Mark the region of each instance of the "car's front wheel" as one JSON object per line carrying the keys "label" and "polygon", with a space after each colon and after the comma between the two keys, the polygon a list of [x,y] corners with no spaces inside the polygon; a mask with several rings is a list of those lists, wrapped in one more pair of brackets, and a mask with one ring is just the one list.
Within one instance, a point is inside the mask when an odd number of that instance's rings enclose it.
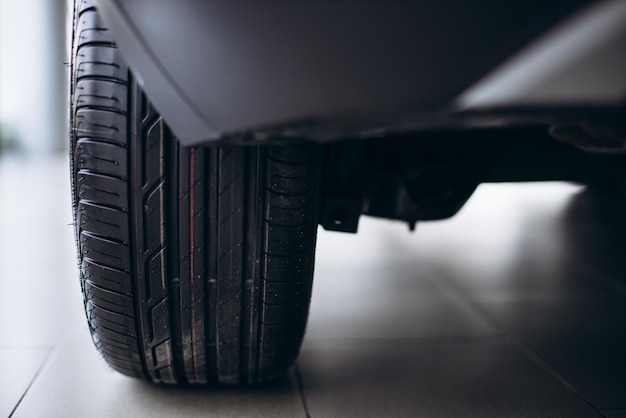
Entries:
{"label": "car's front wheel", "polygon": [[269,379],[287,369],[296,358],[305,328],[311,290],[318,208],[318,147],[307,145],[283,147],[240,146],[182,148],[133,78],[91,3],[77,0],[73,51],[71,160],[74,209],[82,287],[88,322],[95,344],[110,366],[125,374],[165,383],[254,382]]}

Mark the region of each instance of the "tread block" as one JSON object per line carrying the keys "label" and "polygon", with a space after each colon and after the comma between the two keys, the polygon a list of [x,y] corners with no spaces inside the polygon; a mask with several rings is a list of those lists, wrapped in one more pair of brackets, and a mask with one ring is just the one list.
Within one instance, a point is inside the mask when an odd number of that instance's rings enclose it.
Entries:
{"label": "tread block", "polygon": [[167,280],[165,252],[163,247],[147,260],[147,264],[146,273],[149,279],[147,289],[148,293],[147,298],[149,300],[161,300],[167,296],[168,292],[166,280]]}
{"label": "tread block", "polygon": [[100,202],[109,206],[118,208],[122,211],[128,211],[128,200],[127,195],[128,191],[127,182],[118,178],[86,171],[79,171],[77,174],[77,191],[79,199],[95,202]]}
{"label": "tread block", "polygon": [[77,7],[79,14],[83,12],[85,10],[91,8],[93,8],[95,5],[93,0],[78,0],[77,3]]}
{"label": "tread block", "polygon": [[91,309],[88,313],[88,319],[90,323],[94,329],[96,325],[105,327],[120,333],[128,335],[130,337],[136,337],[136,333],[133,319],[123,316],[119,317],[122,318],[122,322],[111,321]]}
{"label": "tread block", "polygon": [[122,211],[128,212],[128,187],[126,182],[118,178],[95,173],[91,173],[87,171],[79,171],[76,176],[78,197],[82,200],[86,200],[94,202],[99,202],[111,207],[115,207]]}
{"label": "tread block", "polygon": [[283,194],[291,196],[298,195],[307,194],[311,192],[311,187],[312,183],[310,180],[304,179],[300,182],[294,182],[293,179],[283,177],[278,175],[270,174],[269,176],[268,189],[270,192]]}
{"label": "tread block", "polygon": [[312,221],[313,216],[309,208],[296,208],[292,209],[279,207],[273,207],[270,215],[266,215],[266,222],[270,225],[289,227],[296,227]]}
{"label": "tread block", "polygon": [[[222,280],[226,279],[233,274],[235,266],[241,266],[241,264],[236,264],[243,261],[242,256],[243,237],[234,242],[229,233],[233,231],[219,231],[218,233],[218,246],[219,250],[218,255],[218,278]],[[242,237],[242,231],[236,231],[231,235]]]}
{"label": "tread block", "polygon": [[121,306],[118,304],[113,303],[109,300],[96,296],[94,296],[93,288],[89,288],[89,289],[85,291],[85,297],[87,301],[89,309],[93,310],[95,306],[98,308],[98,312],[103,313],[104,312],[121,316],[121,317],[130,318],[133,313],[129,306]]}
{"label": "tread block", "polygon": [[121,344],[112,342],[106,338],[101,338],[100,334],[92,331],[92,339],[97,348],[102,352],[111,358],[118,361],[122,362],[131,361],[135,358],[139,359],[139,353],[134,350],[125,348],[121,350],[120,349]]}
{"label": "tread block", "polygon": [[78,216],[77,221],[81,228],[90,231],[98,231],[98,233],[126,243],[129,239],[129,231],[128,214],[117,209],[107,207],[88,201],[80,201],[78,206],[77,213]]}
{"label": "tread block", "polygon": [[124,315],[127,317],[132,317],[134,313],[131,303],[131,299],[126,295],[115,293],[94,285],[89,282],[85,282],[85,291],[87,296],[87,300],[92,302],[97,306],[112,312]]}
{"label": "tread block", "polygon": [[223,150],[220,154],[220,172],[218,186],[219,194],[222,195],[226,189],[236,183],[239,184],[243,183],[244,167],[243,163],[244,159],[244,151],[243,147],[231,147]]}
{"label": "tread block", "polygon": [[268,281],[277,282],[281,282],[299,279],[305,280],[313,262],[312,256],[295,256],[281,257],[269,255],[266,258],[266,264],[264,268],[264,278]]}
{"label": "tread block", "polygon": [[127,272],[102,265],[96,264],[93,260],[83,259],[81,265],[82,274],[85,280],[92,282],[97,286],[110,289],[113,291],[129,295],[131,294],[131,281],[130,274]]}
{"label": "tread block", "polygon": [[98,13],[94,10],[88,10],[81,13],[76,23],[76,36],[75,40],[79,48],[83,45],[90,43],[95,43],[114,44],[113,39],[109,31],[103,23]]}
{"label": "tread block", "polygon": [[158,368],[161,367],[171,365],[173,361],[173,355],[171,341],[172,340],[168,339],[156,345],[152,348],[153,354],[154,366]]}
{"label": "tread block", "polygon": [[129,349],[129,345],[116,341],[112,340],[105,335],[100,331],[103,329],[97,329],[99,330],[92,329],[93,335],[97,336],[97,341],[96,346],[101,350],[106,353],[112,358],[116,353],[127,352],[128,356],[121,356],[118,358],[123,359],[124,357],[128,357],[132,358],[132,353]]}
{"label": "tread block", "polygon": [[300,287],[302,286],[302,282],[297,280],[290,280],[292,281],[278,282],[264,281],[264,287],[263,291],[265,296],[264,301],[265,303],[270,305],[275,304],[286,304],[300,297]]}
{"label": "tread block", "polygon": [[307,195],[296,195],[292,196],[274,193],[270,193],[268,201],[269,207],[272,213],[278,209],[300,210],[306,207],[309,200]]}
{"label": "tread block", "polygon": [[119,324],[128,325],[132,324],[134,320],[132,311],[127,314],[113,311],[105,308],[88,299],[87,302],[87,310],[90,316],[96,316],[104,319],[110,322]]}
{"label": "tread block", "polygon": [[[141,369],[136,366],[140,360],[138,352],[128,351],[124,352],[108,345],[106,342],[98,341],[94,337],[94,343],[98,349],[105,358],[110,366],[123,373],[129,369],[134,369],[134,373],[130,374],[131,377],[137,375],[142,376]],[[116,368],[120,365],[121,369]]]}
{"label": "tread block", "polygon": [[308,225],[300,225],[293,227],[288,227],[278,226],[267,222],[267,239],[265,244],[267,253],[274,256],[293,256],[305,253],[310,244],[309,239],[311,234]]}
{"label": "tread block", "polygon": [[156,373],[157,379],[159,379],[164,383],[173,384],[178,383],[178,381],[175,375],[174,369],[172,365],[157,370]]}
{"label": "tread block", "polygon": [[128,82],[128,67],[122,59],[119,51],[115,47],[93,46],[83,46],[77,54],[75,62],[76,70],[74,76],[78,80],[84,77],[109,79],[117,82],[124,83]]}
{"label": "tread block", "polygon": [[165,158],[163,145],[164,129],[163,119],[157,118],[153,124],[148,127],[146,132],[142,139],[143,153],[145,156],[143,170],[143,184],[152,184],[159,181],[164,175],[164,160]]}
{"label": "tread block", "polygon": [[165,222],[165,184],[162,182],[148,194],[147,194],[143,203],[143,227],[145,232],[143,245],[145,250],[157,249],[165,245],[166,236],[165,233],[166,229]]}
{"label": "tread block", "polygon": [[120,243],[107,238],[94,235],[86,231],[81,231],[80,238],[80,244],[81,252],[84,257],[94,260],[100,264],[128,271],[130,266],[130,256],[128,247]]}
{"label": "tread block", "polygon": [[101,340],[105,341],[109,341],[113,345],[118,345],[124,349],[128,349],[129,347],[134,345],[134,337],[105,327],[96,322],[92,322],[91,325],[93,330],[99,333]]}
{"label": "tread block", "polygon": [[244,201],[244,185],[242,181],[236,181],[231,183],[223,190],[218,203],[219,204],[218,213],[219,213],[218,220],[218,224],[222,225],[229,221],[233,223],[236,223],[230,219],[233,217],[243,217]]}
{"label": "tread block", "polygon": [[242,279],[241,281],[243,256],[241,248],[234,248],[228,253],[217,264],[217,281],[220,301],[224,301],[232,298],[233,296],[241,291]]}
{"label": "tread block", "polygon": [[149,313],[151,338],[154,342],[164,341],[170,337],[169,325],[169,317],[170,311],[168,298],[165,298],[155,305],[148,309]]}
{"label": "tread block", "polygon": [[128,105],[127,87],[121,84],[104,80],[82,79],[77,82],[75,88],[75,105],[77,109],[85,107],[94,107],[106,109],[111,109],[121,113],[126,113]]}
{"label": "tread block", "polygon": [[77,170],[86,170],[97,174],[115,176],[121,179],[125,179],[128,175],[126,150],[122,147],[118,145],[96,141],[88,139],[82,139],[77,142],[75,153],[76,165]]}
{"label": "tread block", "polygon": [[126,117],[116,112],[82,108],[77,110],[75,114],[74,127],[76,134],[79,138],[101,139],[126,146]]}
{"label": "tread block", "polygon": [[218,308],[219,327],[228,327],[233,323],[238,322],[238,319],[241,314],[241,301],[242,293],[243,292],[239,291],[234,294],[229,296],[228,298],[222,299],[220,294],[220,300]]}

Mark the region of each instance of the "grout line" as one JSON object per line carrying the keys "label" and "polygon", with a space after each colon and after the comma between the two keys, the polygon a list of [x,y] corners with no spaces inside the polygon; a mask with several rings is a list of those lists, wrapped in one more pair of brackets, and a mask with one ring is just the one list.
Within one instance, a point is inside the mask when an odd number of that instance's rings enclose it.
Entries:
{"label": "grout line", "polygon": [[297,385],[301,400],[304,410],[306,418],[311,418],[311,417],[306,399],[306,397],[304,393],[304,389],[301,375],[298,364],[296,363],[293,368],[296,380]]}
{"label": "grout line", "polygon": [[28,385],[21,396],[13,409],[9,414],[9,418],[12,418],[19,408],[31,388],[39,377],[48,366],[53,358],[56,356],[60,349],[69,339],[73,331],[79,328],[78,324],[74,324],[65,329],[61,334],[54,345],[49,349],[48,353],[44,359]]}
{"label": "grout line", "polygon": [[48,363],[53,354],[54,348],[49,350],[41,364],[38,368],[33,377],[22,394],[14,407],[10,413],[9,418],[13,417],[16,412],[32,386],[37,379],[41,374],[43,370]]}
{"label": "grout line", "polygon": [[498,332],[507,337],[511,345],[527,358],[538,366],[565,387],[579,399],[593,410],[605,418],[603,413],[589,401],[570,383],[560,374],[547,363],[536,353],[523,343],[520,337],[516,335],[501,324],[494,318],[477,302],[472,299],[450,276],[446,270],[440,267],[436,267],[432,269],[437,271],[442,279],[434,282],[444,282],[444,284],[435,283],[443,292],[452,297],[458,302],[477,312],[479,316],[490,323]]}
{"label": "grout line", "polygon": [[626,285],[623,283],[585,263],[581,263],[575,260],[572,260],[572,264],[582,271],[583,275],[583,279],[586,279],[596,284],[621,295],[622,296],[626,296]]}
{"label": "grout line", "polygon": [[524,344],[517,338],[513,343],[518,350],[530,360],[541,368],[570,391],[584,403],[603,417],[606,416],[581,394],[576,388],[533,351]]}

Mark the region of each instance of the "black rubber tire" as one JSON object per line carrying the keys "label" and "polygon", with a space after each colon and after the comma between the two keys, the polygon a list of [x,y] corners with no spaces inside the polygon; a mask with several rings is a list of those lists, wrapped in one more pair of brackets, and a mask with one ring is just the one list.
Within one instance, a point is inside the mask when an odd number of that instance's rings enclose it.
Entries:
{"label": "black rubber tire", "polygon": [[111,367],[127,375],[165,383],[243,383],[263,381],[281,374],[295,362],[304,333],[311,291],[317,223],[319,161],[317,145],[298,145],[286,147],[181,147],[137,85],[90,1],[79,0],[76,4],[73,44],[71,166],[74,212],[82,288],[88,322],[96,346]]}

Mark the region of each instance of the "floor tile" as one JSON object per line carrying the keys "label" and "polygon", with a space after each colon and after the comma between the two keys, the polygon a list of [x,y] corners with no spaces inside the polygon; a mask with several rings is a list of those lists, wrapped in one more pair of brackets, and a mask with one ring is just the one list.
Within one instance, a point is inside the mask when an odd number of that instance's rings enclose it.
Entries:
{"label": "floor tile", "polygon": [[562,238],[562,252],[573,262],[587,266],[626,285],[626,262],[624,262],[624,251],[626,244],[626,193],[616,193],[604,192],[596,190],[585,189],[570,198],[567,207],[558,223]]}
{"label": "floor tile", "polygon": [[39,370],[50,350],[43,348],[30,348],[26,347],[10,348],[0,347],[0,417],[8,417],[23,396]]}
{"label": "floor tile", "polygon": [[[362,218],[358,235],[319,232],[316,273],[308,332],[298,365],[310,416],[595,416],[587,401],[608,417],[625,417],[626,335],[626,264],[621,256],[626,245],[626,199],[589,192],[579,186],[561,183],[484,185],[454,219],[420,224],[413,235],[403,223]],[[66,341],[58,345],[19,406],[17,417],[128,416],[243,416],[304,416],[296,372],[272,384],[253,388],[209,388],[153,386],[110,372],[94,349],[86,329],[76,271],[66,156],[33,160],[0,160],[0,400],[0,415],[15,404],[37,371],[48,348],[70,327],[75,327]],[[557,375],[567,381],[579,396],[553,376]]]}
{"label": "floor tile", "polygon": [[[477,307],[501,333],[515,336],[598,408],[622,408],[626,407],[626,333],[626,294],[622,283],[626,266],[621,252],[626,246],[626,222],[617,215],[616,208],[626,208],[622,197],[600,195],[584,190],[559,189],[554,186],[549,187],[554,193],[560,193],[564,205],[545,206],[519,216],[517,221],[523,225],[515,234],[501,239],[500,245],[466,246],[466,252],[452,260],[446,260],[433,254],[430,260],[443,279],[444,286],[452,287],[467,304]],[[501,246],[513,248],[510,253],[503,252]]]}
{"label": "floor tile", "polygon": [[460,305],[443,292],[434,282],[438,279],[430,267],[431,262],[413,255],[408,256],[412,261],[411,265],[406,262],[407,254],[415,245],[414,238],[405,226],[396,222],[382,222],[363,218],[359,236],[331,233],[320,230],[310,318],[307,330],[307,339],[324,338],[330,339],[343,338],[440,338],[494,335],[496,331],[467,305]]}
{"label": "floor tile", "polygon": [[304,410],[293,373],[288,373],[284,378],[270,384],[245,388],[180,387],[151,385],[122,375],[107,368],[93,346],[85,325],[76,328],[58,349],[24,398],[14,417],[67,417],[171,417],[175,416],[196,417],[206,416],[217,417],[305,417]]}
{"label": "floor tile", "polygon": [[308,410],[311,417],[433,417],[461,416],[474,417],[496,416],[525,417],[591,417],[600,415],[540,367],[521,354],[510,344],[483,342],[471,342],[455,344],[403,344],[375,345],[362,341],[357,345],[343,347],[336,345],[305,347],[298,363]]}
{"label": "floor tile", "polygon": [[322,338],[433,338],[479,336],[492,335],[496,333],[491,326],[469,309],[457,304],[438,289],[425,276],[396,268],[384,268],[366,269],[356,266],[349,270],[337,268],[333,270],[321,269],[315,279],[309,324],[307,330],[307,339]]}
{"label": "floor tile", "polygon": [[582,396],[596,407],[600,409],[626,408],[626,359],[624,353],[626,353],[626,336],[622,333],[611,335],[592,335],[565,334],[555,332],[543,334],[522,334],[521,339],[527,346],[557,373],[577,390]]}
{"label": "floor tile", "polygon": [[601,411],[604,416],[608,418],[626,418],[626,409],[619,409],[617,410],[603,410]]}

